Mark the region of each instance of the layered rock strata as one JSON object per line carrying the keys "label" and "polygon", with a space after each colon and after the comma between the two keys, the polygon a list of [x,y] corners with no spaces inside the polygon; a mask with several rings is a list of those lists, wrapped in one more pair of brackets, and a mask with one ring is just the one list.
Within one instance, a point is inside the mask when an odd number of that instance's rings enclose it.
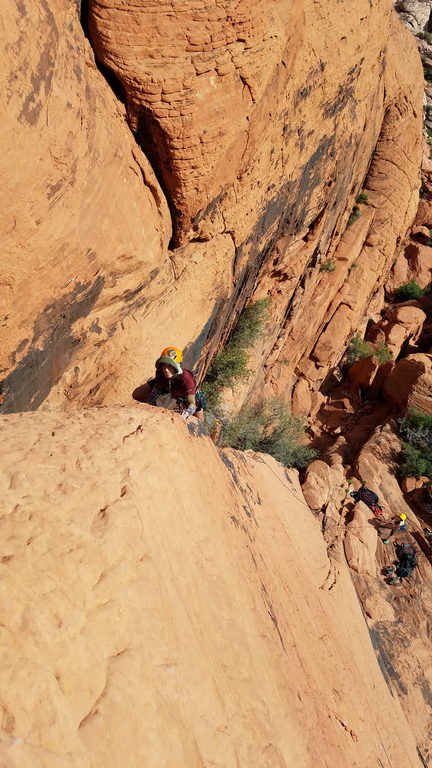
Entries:
{"label": "layered rock strata", "polygon": [[[7,1],[4,11],[7,49],[8,109],[2,139],[12,152],[3,155],[3,210],[7,232],[7,256],[2,267],[2,410],[7,411],[129,401],[131,389],[152,372],[152,361],[167,342],[186,347],[186,362],[204,369],[215,350],[226,337],[246,300],[268,294],[272,300],[272,315],[263,344],[254,351],[255,375],[248,388],[291,397],[291,389],[300,376],[303,400],[319,388],[344,351],[348,339],[381,300],[380,287],[415,211],[421,143],[421,69],[414,43],[387,0],[287,4],[278,0],[268,3],[132,3],[92,0],[89,5],[89,29],[96,53],[115,88],[116,99],[96,67],[72,4]],[[358,222],[346,229],[356,195],[364,187],[369,197]]]}
{"label": "layered rock strata", "polygon": [[[151,155],[173,212],[176,242],[213,237],[216,232],[229,232],[235,245],[234,288],[238,298],[258,284],[257,295],[269,294],[272,298],[272,320],[261,357],[267,368],[263,379],[275,390],[286,393],[300,374],[315,390],[344,349],[352,331],[362,322],[367,306],[384,279],[399,242],[415,213],[421,145],[421,71],[413,39],[405,32],[388,2],[348,4],[335,16],[327,3],[308,8],[273,1],[264,14],[261,2],[251,7],[238,1],[234,6],[172,3],[173,15],[168,15],[165,8],[146,1],[137,9],[125,1],[120,5],[104,0],[91,0],[90,31],[98,58],[115,73],[124,87],[130,124]],[[364,181],[369,205],[361,207],[362,219],[341,238],[355,198]],[[334,260],[334,274],[319,271],[328,259]],[[408,75],[400,62],[408,57],[414,64]],[[284,371],[279,359],[291,361]]]}
{"label": "layered rock strata", "polygon": [[[5,413],[46,407],[63,409],[75,404],[117,400],[129,401],[133,385],[147,376],[165,338],[174,338],[182,347],[199,338],[217,306],[230,291],[230,273],[226,265],[234,254],[231,238],[225,235],[176,253],[176,261],[166,251],[172,233],[168,205],[149,162],[135,142],[126,123],[125,109],[96,67],[92,50],[85,38],[74,3],[6,0],[1,9],[5,53],[2,60],[6,105],[0,126],[3,151],[1,161],[1,214],[4,254],[0,267],[0,410]],[[220,253],[230,257],[222,264]]]}

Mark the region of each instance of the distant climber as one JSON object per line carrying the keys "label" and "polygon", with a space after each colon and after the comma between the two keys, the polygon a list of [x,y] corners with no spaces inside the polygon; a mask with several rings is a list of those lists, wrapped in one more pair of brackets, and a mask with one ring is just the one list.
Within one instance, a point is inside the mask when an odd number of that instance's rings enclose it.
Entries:
{"label": "distant climber", "polygon": [[183,356],[181,350],[175,347],[167,347],[162,352],[155,364],[156,368],[155,376],[135,389],[132,394],[133,398],[139,402],[156,406],[158,397],[167,394],[176,400],[177,405],[183,419],[187,419],[192,415],[202,422],[204,421],[204,396],[197,387],[197,382],[192,372],[181,367]]}
{"label": "distant climber", "polygon": [[402,533],[407,531],[407,517],[405,513],[401,513],[398,517],[394,524],[393,524],[389,534],[388,534],[386,539],[383,540],[384,545],[385,544],[389,543],[389,539],[397,532],[402,532]]}
{"label": "distant climber", "polygon": [[350,494],[356,502],[361,501],[367,505],[371,510],[376,517],[382,515],[382,508],[378,505],[379,499],[376,493],[366,487],[365,482],[363,480],[361,487],[358,491],[351,491]]}

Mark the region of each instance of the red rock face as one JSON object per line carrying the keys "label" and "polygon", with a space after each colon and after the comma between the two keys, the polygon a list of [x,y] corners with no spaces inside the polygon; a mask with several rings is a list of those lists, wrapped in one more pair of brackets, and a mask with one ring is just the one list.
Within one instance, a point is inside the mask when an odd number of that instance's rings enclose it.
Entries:
{"label": "red rock face", "polygon": [[[65,370],[71,369],[69,383],[61,388],[68,391],[83,359],[93,359],[93,384],[87,378],[87,391],[98,384],[94,357],[115,334],[118,323],[135,311],[156,289],[150,284],[164,268],[164,252],[170,236],[170,220],[167,205],[149,163],[125,129],[124,111],[96,69],[91,48],[83,35],[75,4],[58,1],[42,2],[5,0],[2,5],[4,49],[1,66],[7,107],[0,128],[3,151],[1,161],[1,212],[4,229],[4,256],[0,265],[0,308],[1,326],[0,363],[4,410],[26,410],[39,407]],[[119,365],[119,350],[112,352],[114,368]]]}
{"label": "red rock face", "polygon": [[222,229],[232,231],[238,246],[251,236],[257,240],[283,221],[286,230],[294,234],[331,205],[333,228],[341,201],[346,201],[352,183],[365,175],[385,112],[396,96],[392,82],[391,92],[384,96],[385,57],[393,16],[389,4],[382,0],[371,9],[369,2],[353,0],[335,8],[323,2],[306,8],[303,3],[289,4],[281,1],[246,3],[173,2],[168,7],[147,1],[137,6],[127,2],[91,0],[90,7],[90,29],[97,56],[114,71],[126,89],[129,120],[152,158],[172,207],[177,240],[207,236]]}
{"label": "red rock face", "polygon": [[1,68],[7,106],[0,127],[2,145],[0,207],[4,230],[3,255],[0,265],[0,409],[4,412],[28,410],[41,407],[66,408],[78,402],[90,405],[110,401],[130,402],[132,389],[152,374],[154,361],[165,344],[174,342],[183,348],[200,337],[216,306],[230,291],[230,268],[235,249],[228,234],[175,253],[166,251],[171,235],[171,220],[167,203],[150,164],[134,140],[127,125],[124,108],[96,68],[93,51],[84,36],[75,3],[7,0],[2,5],[4,52]]}
{"label": "red rock face", "polygon": [[[260,392],[276,390],[288,400],[295,380],[302,375],[302,413],[311,390],[317,390],[370,310],[381,303],[380,288],[416,207],[421,121],[421,68],[414,44],[387,1],[299,2],[161,3],[91,2],[89,24],[97,56],[117,78],[116,92],[125,96],[126,111],[99,73],[72,4],[6,0],[5,59],[8,111],[2,126],[4,184],[0,204],[7,225],[6,257],[1,265],[3,409],[9,410],[129,401],[133,386],[152,374],[152,362],[167,343],[187,348],[191,365],[200,357],[202,369],[229,332],[239,311],[253,295],[272,297],[271,321],[253,359],[261,376],[248,382]],[[358,191],[365,186],[370,198],[358,222],[345,229]],[[148,157],[149,162],[130,133],[125,116]],[[336,265],[333,273],[322,270],[329,258]]]}
{"label": "red rock face", "polygon": [[176,0],[167,4],[146,0],[138,5],[127,0],[120,2],[101,2],[95,0],[90,3],[90,30],[99,58],[113,70],[125,88],[130,124],[157,171],[171,203],[179,238],[190,230],[193,218],[210,204],[214,206],[216,197],[232,183],[243,166],[242,159],[249,141],[250,117],[261,103],[265,92],[276,76],[278,68],[290,66],[301,45],[302,6],[274,0],[260,0],[252,4],[239,0],[216,3]]}
{"label": "red rock face", "polygon": [[[421,153],[421,67],[414,43],[387,2],[314,3],[312,7],[301,4],[240,2],[207,6],[200,2],[171,4],[169,14],[166,7],[145,2],[134,8],[127,2],[91,0],[90,31],[98,58],[115,72],[126,90],[129,122],[152,159],[173,213],[174,242],[211,240],[218,232],[231,236],[235,249],[232,301],[219,316],[209,348],[226,333],[245,300],[257,289],[258,295],[269,294],[272,300],[272,322],[262,346],[253,356],[267,367],[254,386],[290,391],[293,380],[301,374],[315,390],[341,356],[375,296],[377,306],[383,300],[379,293],[399,242],[414,217],[419,184],[418,171]],[[357,193],[363,184],[369,203],[361,207],[361,220],[344,232]],[[330,259],[336,268],[333,274],[323,273],[320,267]],[[401,61],[412,61],[409,72]],[[291,362],[281,367],[278,360]]]}
{"label": "red rock face", "polygon": [[[1,765],[15,768],[199,768],[216,765],[225,768],[349,768],[419,768],[416,745],[423,746],[427,732],[427,695],[431,681],[425,613],[412,639],[412,621],[431,593],[425,586],[415,602],[405,595],[394,602],[399,621],[389,625],[389,637],[410,642],[396,646],[402,657],[395,662],[388,651],[380,670],[368,629],[386,641],[385,629],[365,621],[340,545],[327,546],[318,523],[303,498],[296,470],[287,470],[269,456],[217,451],[209,438],[191,436],[179,416],[145,406],[141,410],[121,408],[92,409],[70,413],[15,414],[4,417],[0,434],[2,509],[2,613],[0,691],[2,712]],[[354,558],[359,554],[361,536],[368,557],[358,557],[361,579],[372,560],[375,529],[351,525],[350,538]],[[410,692],[405,718],[392,683],[383,676],[390,658]],[[338,500],[337,474],[332,472],[331,498]],[[374,594],[374,607],[381,621],[387,617]],[[342,517],[336,507],[333,522]],[[383,595],[380,602],[392,613]]]}
{"label": "red rock face", "polygon": [[384,397],[392,403],[402,409],[414,408],[427,413],[432,413],[432,356],[425,354],[412,354],[398,361],[396,365],[384,383],[383,389]]}

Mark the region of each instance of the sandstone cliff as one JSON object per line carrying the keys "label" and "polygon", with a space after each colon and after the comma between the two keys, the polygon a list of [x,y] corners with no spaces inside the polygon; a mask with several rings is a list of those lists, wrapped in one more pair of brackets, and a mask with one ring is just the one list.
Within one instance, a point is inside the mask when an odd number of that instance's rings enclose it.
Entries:
{"label": "sandstone cliff", "polygon": [[189,433],[184,422],[164,410],[93,409],[69,414],[27,414],[3,416],[1,439],[2,554],[0,587],[2,596],[1,743],[2,763],[11,768],[98,768],[208,766],[262,768],[302,766],[421,768],[414,733],[421,726],[409,725],[400,705],[394,680],[383,678],[339,543],[328,549],[319,523],[305,503],[295,471],[286,471],[269,456],[218,451],[208,438]]}
{"label": "sandstone cliff", "polygon": [[[93,0],[81,10],[102,70],[98,71],[74,3],[6,0],[2,7],[5,41],[6,117],[3,123],[2,202],[6,249],[0,272],[2,332],[1,356],[3,412],[129,401],[131,388],[151,372],[151,362],[167,341],[186,348],[188,362],[205,366],[249,296],[268,294],[272,300],[272,324],[255,356],[257,377],[250,387],[280,393],[289,400],[297,379],[309,391],[318,389],[343,352],[353,331],[382,300],[380,289],[416,209],[421,143],[422,75],[415,44],[398,19],[390,0],[306,3],[265,2],[138,4]],[[365,188],[369,197],[357,223],[345,230],[357,193]],[[331,258],[336,270],[330,274],[320,269]]]}
{"label": "sandstone cliff", "polygon": [[[385,306],[385,297],[411,276],[427,287],[431,274],[432,203],[424,197],[408,244],[403,242],[418,205],[423,74],[414,41],[401,24],[389,0],[210,2],[172,2],[4,0],[1,11],[4,38],[1,219],[6,247],[0,270],[0,409],[3,413],[0,476],[4,551],[1,560],[3,594],[0,747],[7,768],[230,766],[410,767],[430,765],[432,681],[428,647],[432,613],[428,592],[432,551],[423,531],[429,515],[395,481],[399,440],[389,419],[394,409],[414,404],[432,412],[431,298]],[[271,313],[264,336],[253,347],[253,376],[232,395],[234,410],[246,399],[278,394],[311,419],[310,434],[324,452],[308,469],[301,491],[296,472],[284,470],[268,456],[219,451],[207,438],[165,411],[76,407],[129,402],[132,388],[151,372],[154,358],[168,341],[185,348],[186,364],[205,368],[249,298],[271,297]],[[383,568],[392,563],[393,545],[385,548],[369,509],[347,497],[349,465],[380,494],[387,517],[405,510],[422,558],[414,578],[399,589],[384,582]],[[326,400],[323,392],[353,333],[365,330],[371,342],[385,341],[397,363],[361,359]],[[426,3],[401,3],[421,27]],[[424,178],[423,189],[432,199],[432,183]],[[12,414],[39,409],[58,413]]]}

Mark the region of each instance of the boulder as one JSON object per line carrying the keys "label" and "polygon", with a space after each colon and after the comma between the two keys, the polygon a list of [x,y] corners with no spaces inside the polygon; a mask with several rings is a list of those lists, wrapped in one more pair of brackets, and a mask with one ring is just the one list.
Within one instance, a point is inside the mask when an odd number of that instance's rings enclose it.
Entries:
{"label": "boulder", "polygon": [[393,622],[395,619],[395,611],[391,604],[382,596],[379,593],[377,589],[372,587],[372,594],[364,598],[363,603],[363,607],[367,616],[373,621],[386,622]]}
{"label": "boulder", "polygon": [[401,484],[401,488],[403,492],[403,493],[408,494],[412,492],[417,486],[417,482],[415,477],[406,477],[402,479]]}
{"label": "boulder", "polygon": [[432,200],[426,199],[420,199],[418,206],[416,215],[414,225],[423,226],[427,228],[428,230],[432,228]]}
{"label": "boulder", "polygon": [[328,502],[331,492],[331,480],[332,474],[330,466],[322,460],[314,460],[308,467],[305,474],[305,479],[302,485],[302,491],[306,501],[311,509],[318,510],[323,508]]}
{"label": "boulder", "polygon": [[372,511],[361,501],[355,505],[352,521],[347,526],[347,532],[344,541],[344,545],[345,553],[348,563],[353,570],[360,574],[376,575],[376,563],[377,531],[370,521],[374,517]]}
{"label": "boulder", "polygon": [[294,388],[292,400],[292,410],[295,415],[304,418],[308,416],[311,410],[312,403],[311,398],[311,394],[308,383],[305,378],[299,378]]}
{"label": "boulder", "polygon": [[432,272],[432,247],[425,244],[417,243],[410,243],[405,250],[405,255],[408,261],[410,270],[409,279],[415,279],[422,288],[424,288],[430,284]]}
{"label": "boulder", "polygon": [[417,408],[426,413],[432,413],[432,355],[426,354],[414,354],[406,357],[397,362],[390,374],[384,382],[382,390],[385,399],[400,408]]}
{"label": "boulder", "polygon": [[377,322],[370,325],[367,329],[365,337],[367,341],[372,342],[370,343],[376,344],[380,342],[385,342],[385,333],[381,324]]}
{"label": "boulder", "polygon": [[393,361],[389,361],[389,362],[381,364],[378,368],[375,376],[371,385],[369,392],[370,397],[374,399],[378,396],[381,390],[383,383],[392,370],[395,364]]}
{"label": "boulder", "polygon": [[395,359],[398,356],[405,341],[409,338],[414,344],[420,335],[426,318],[426,313],[417,306],[404,304],[397,307],[388,313],[390,320],[382,326],[385,334],[387,346]]}
{"label": "boulder", "polygon": [[[426,318],[426,314],[420,307],[401,305],[403,306],[397,306],[392,316],[394,321],[402,325],[411,333],[416,333],[422,326]],[[432,255],[432,249],[430,249],[431,257]]]}
{"label": "boulder", "polygon": [[317,415],[321,407],[326,401],[326,396],[319,391],[311,392],[311,404],[310,415],[312,418]]}
{"label": "boulder", "polygon": [[[431,282],[432,266],[432,248],[428,245],[411,240],[402,253],[401,252],[392,268],[387,285],[387,291],[395,291],[400,285],[404,285],[411,280],[415,280],[419,284],[421,288],[425,288]],[[421,230],[424,235],[424,239],[431,236],[428,227],[417,227],[413,230]]]}
{"label": "boulder", "polygon": [[431,11],[430,4],[430,0],[394,0],[396,3],[396,7],[402,18],[409,28],[416,32],[427,29]]}
{"label": "boulder", "polygon": [[396,322],[389,322],[384,328],[386,339],[386,344],[393,357],[397,357],[399,354],[405,339],[409,336],[407,329],[402,325]]}
{"label": "boulder", "polygon": [[345,348],[353,326],[353,313],[351,308],[344,304],[340,304],[338,308],[325,329],[322,333],[313,351],[313,356],[318,363],[324,364],[336,356],[340,356]]}
{"label": "boulder", "polygon": [[379,366],[377,359],[373,356],[369,356],[361,359],[353,363],[349,370],[348,375],[349,380],[358,385],[364,388],[370,387],[373,381]]}

